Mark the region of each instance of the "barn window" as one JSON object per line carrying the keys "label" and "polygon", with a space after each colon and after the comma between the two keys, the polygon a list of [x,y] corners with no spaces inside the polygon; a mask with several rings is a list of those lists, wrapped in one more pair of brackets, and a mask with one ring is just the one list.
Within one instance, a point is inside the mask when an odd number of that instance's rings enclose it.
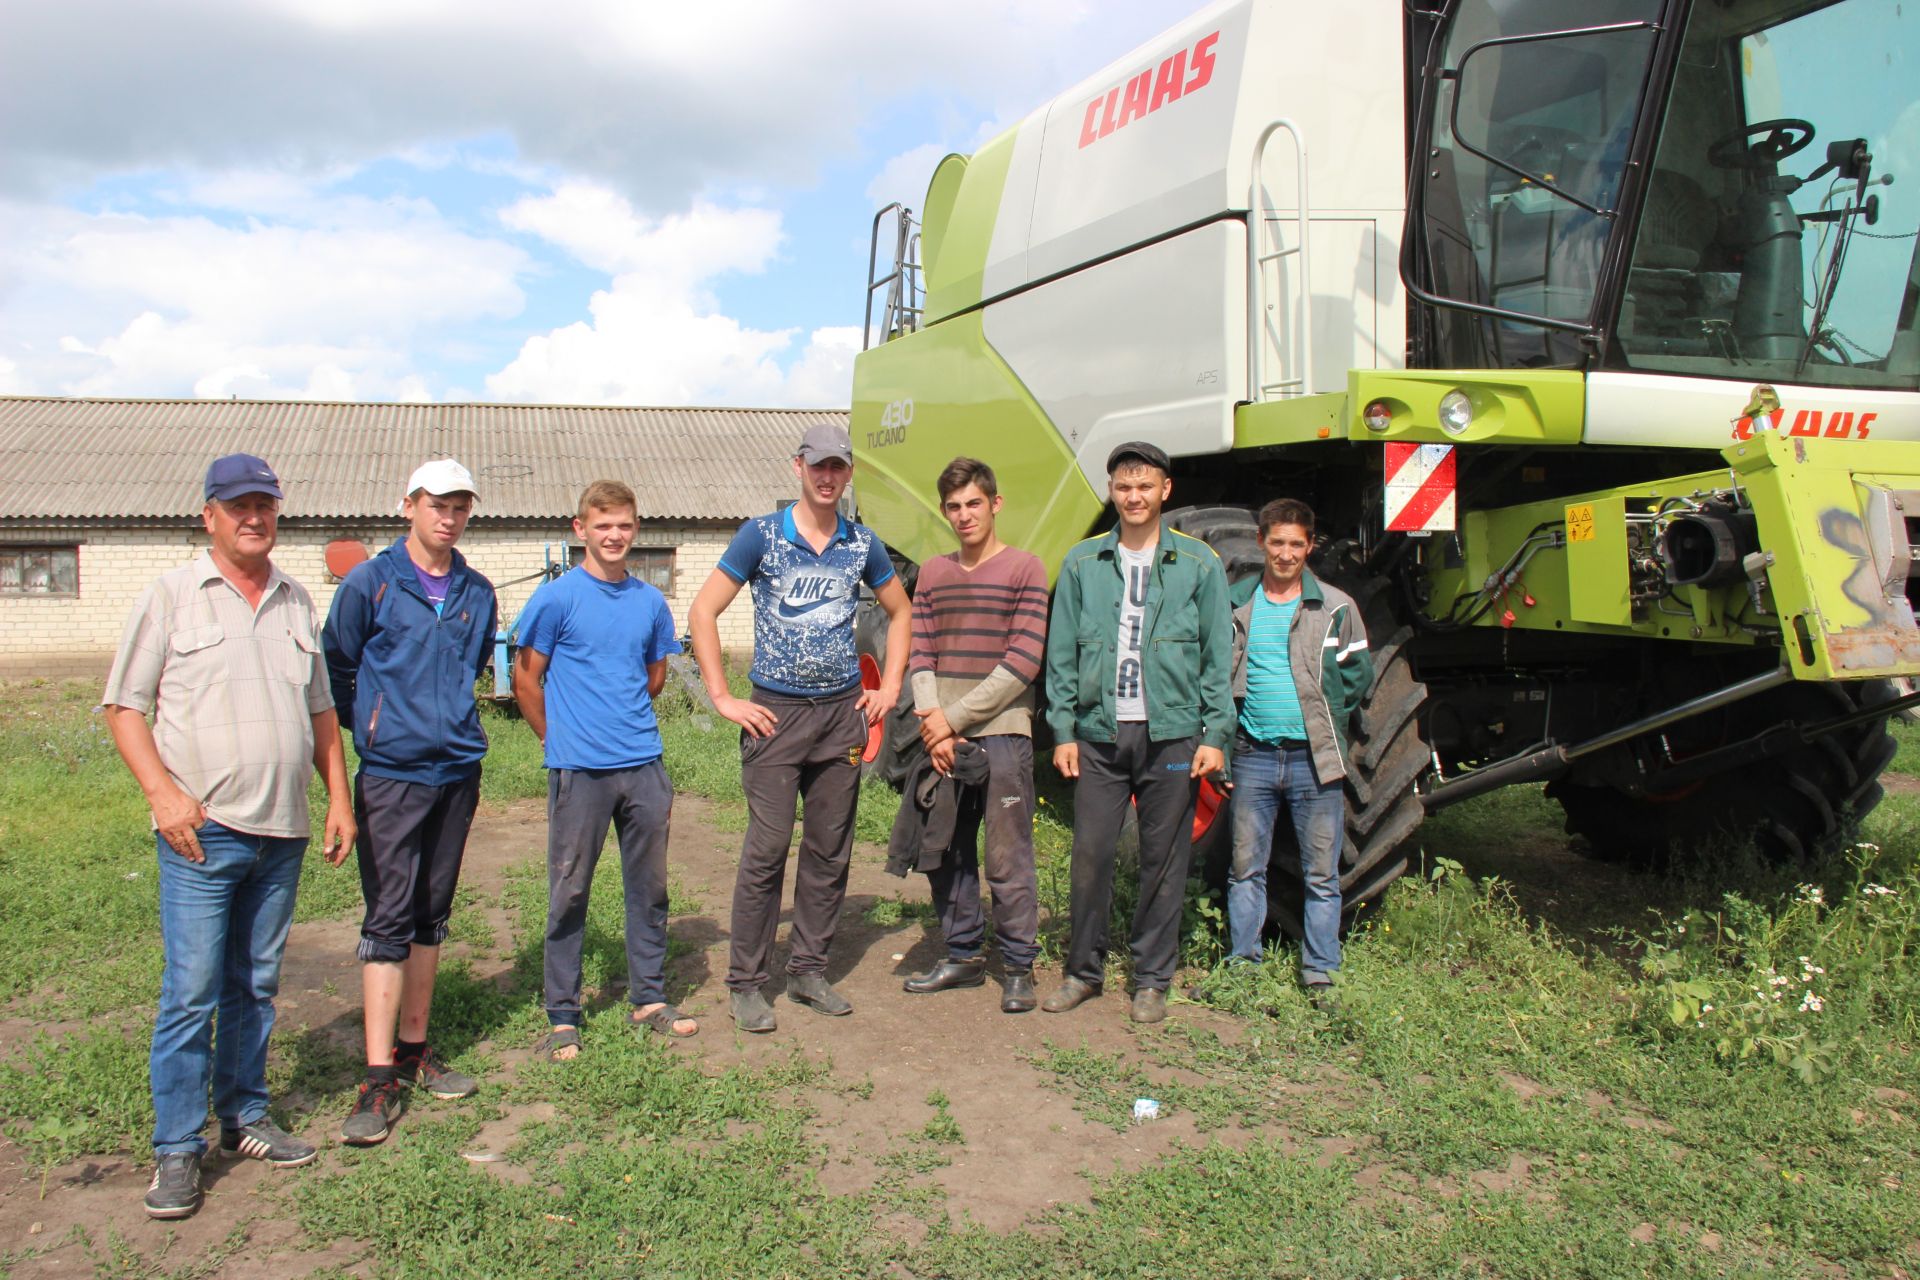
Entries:
{"label": "barn window", "polygon": [[[636,577],[653,585],[670,598],[674,591],[675,548],[670,547],[631,547],[626,556],[628,571]],[[569,548],[570,563],[577,566],[583,562],[585,555],[584,547],[574,546]]]}
{"label": "barn window", "polygon": [[0,546],[0,595],[19,596],[78,596],[78,551],[76,546]]}

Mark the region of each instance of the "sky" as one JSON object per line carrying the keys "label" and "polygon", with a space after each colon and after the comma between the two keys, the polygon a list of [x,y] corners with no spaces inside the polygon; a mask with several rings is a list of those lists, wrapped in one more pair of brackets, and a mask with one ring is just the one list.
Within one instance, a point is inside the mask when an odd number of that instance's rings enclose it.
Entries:
{"label": "sky", "polygon": [[825,0],[551,0],[0,0],[0,394],[845,407],[861,330],[870,219],[890,199],[918,206],[938,157],[977,145],[1199,6],[1191,0],[964,0],[946,5]]}

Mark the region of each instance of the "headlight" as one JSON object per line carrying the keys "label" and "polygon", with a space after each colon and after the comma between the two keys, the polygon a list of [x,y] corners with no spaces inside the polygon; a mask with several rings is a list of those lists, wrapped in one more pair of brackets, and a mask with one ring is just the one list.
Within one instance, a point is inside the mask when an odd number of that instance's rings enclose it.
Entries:
{"label": "headlight", "polygon": [[1375,400],[1365,407],[1362,417],[1364,426],[1369,430],[1376,432],[1386,432],[1392,424],[1393,415],[1391,407],[1383,400]]}
{"label": "headlight", "polygon": [[1439,424],[1446,433],[1457,436],[1465,432],[1472,423],[1473,415],[1472,401],[1464,391],[1455,389],[1446,394],[1439,402]]}

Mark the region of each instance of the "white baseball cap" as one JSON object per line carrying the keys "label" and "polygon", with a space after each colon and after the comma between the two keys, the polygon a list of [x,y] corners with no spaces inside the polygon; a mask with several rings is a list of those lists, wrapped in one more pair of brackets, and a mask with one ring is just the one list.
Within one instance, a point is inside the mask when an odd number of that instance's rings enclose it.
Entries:
{"label": "white baseball cap", "polygon": [[437,496],[466,492],[479,499],[473,476],[464,465],[453,459],[441,459],[424,463],[414,470],[408,482],[405,492],[408,497],[422,491]]}

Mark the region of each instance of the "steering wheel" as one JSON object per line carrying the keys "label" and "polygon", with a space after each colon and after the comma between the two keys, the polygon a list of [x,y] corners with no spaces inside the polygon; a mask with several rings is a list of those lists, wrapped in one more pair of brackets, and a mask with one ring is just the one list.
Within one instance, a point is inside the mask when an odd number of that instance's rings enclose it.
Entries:
{"label": "steering wheel", "polygon": [[1769,169],[1785,158],[1804,150],[1814,140],[1815,128],[1809,121],[1797,118],[1778,118],[1755,122],[1729,133],[1713,142],[1708,153],[1708,161],[1716,167],[1731,169]]}

